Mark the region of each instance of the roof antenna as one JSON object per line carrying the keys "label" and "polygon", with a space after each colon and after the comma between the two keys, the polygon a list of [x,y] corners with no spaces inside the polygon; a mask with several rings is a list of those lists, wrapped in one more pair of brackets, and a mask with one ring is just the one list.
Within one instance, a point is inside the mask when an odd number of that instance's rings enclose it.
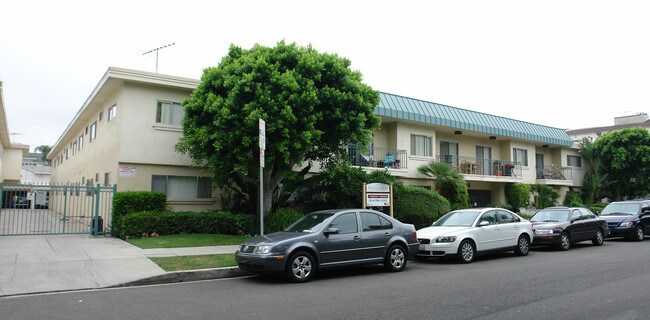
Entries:
{"label": "roof antenna", "polygon": [[156,73],[158,73],[158,53],[161,49],[175,45],[175,43],[171,43],[164,46],[159,47],[148,51],[142,54],[145,55],[154,52],[156,53]]}

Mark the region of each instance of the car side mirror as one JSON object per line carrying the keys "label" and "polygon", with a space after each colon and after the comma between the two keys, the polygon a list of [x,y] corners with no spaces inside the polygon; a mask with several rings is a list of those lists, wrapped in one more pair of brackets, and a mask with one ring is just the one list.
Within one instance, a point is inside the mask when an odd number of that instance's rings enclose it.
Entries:
{"label": "car side mirror", "polygon": [[487,226],[491,224],[490,223],[489,221],[484,221],[486,220],[482,221],[479,223],[479,227]]}
{"label": "car side mirror", "polygon": [[341,231],[337,228],[328,228],[324,231],[324,235],[329,236],[327,235],[333,234],[337,234]]}
{"label": "car side mirror", "polygon": [[572,223],[576,221],[581,220],[581,218],[573,218],[569,221]]}

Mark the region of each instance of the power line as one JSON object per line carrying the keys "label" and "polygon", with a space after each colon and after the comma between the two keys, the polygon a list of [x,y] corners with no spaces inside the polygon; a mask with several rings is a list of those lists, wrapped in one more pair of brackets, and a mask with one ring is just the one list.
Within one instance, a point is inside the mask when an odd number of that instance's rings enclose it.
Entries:
{"label": "power line", "polygon": [[142,54],[145,55],[154,52],[156,53],[156,73],[158,73],[158,53],[161,49],[175,45],[175,43],[171,43],[164,46],[159,47],[148,51]]}

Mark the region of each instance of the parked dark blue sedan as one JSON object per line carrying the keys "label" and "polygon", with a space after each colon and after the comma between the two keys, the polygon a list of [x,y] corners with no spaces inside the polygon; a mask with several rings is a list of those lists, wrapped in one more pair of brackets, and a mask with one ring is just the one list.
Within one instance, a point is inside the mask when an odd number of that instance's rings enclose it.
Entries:
{"label": "parked dark blue sedan", "polygon": [[304,282],[312,279],[318,269],[363,264],[383,264],[388,271],[396,272],[404,270],[407,260],[415,258],[418,250],[418,244],[415,227],[410,224],[405,224],[380,212],[367,209],[336,209],[314,212],[306,215],[291,225],[284,231],[256,237],[243,243],[235,255],[239,268],[256,273],[265,274],[284,274],[293,282]]}
{"label": "parked dark blue sedan", "polygon": [[640,241],[644,240],[644,236],[650,234],[650,200],[632,200],[630,201],[623,201],[613,202],[607,205],[600,214],[607,222],[610,230],[610,237],[625,237],[636,241]]}

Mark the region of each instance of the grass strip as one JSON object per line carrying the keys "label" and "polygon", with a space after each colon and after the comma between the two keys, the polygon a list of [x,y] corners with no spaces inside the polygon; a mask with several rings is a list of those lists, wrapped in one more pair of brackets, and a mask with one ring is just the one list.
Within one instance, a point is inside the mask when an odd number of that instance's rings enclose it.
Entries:
{"label": "grass strip", "polygon": [[130,238],[126,241],[132,244],[143,249],[162,248],[174,248],[187,247],[208,246],[231,245],[238,245],[249,239],[249,236],[230,235],[218,234],[178,234],[176,235],[171,235],[142,238]]}
{"label": "grass strip", "polygon": [[235,259],[234,254],[215,254],[211,255],[178,256],[174,257],[151,257],[150,259],[166,271],[172,271],[193,270],[226,267],[237,266]]}

